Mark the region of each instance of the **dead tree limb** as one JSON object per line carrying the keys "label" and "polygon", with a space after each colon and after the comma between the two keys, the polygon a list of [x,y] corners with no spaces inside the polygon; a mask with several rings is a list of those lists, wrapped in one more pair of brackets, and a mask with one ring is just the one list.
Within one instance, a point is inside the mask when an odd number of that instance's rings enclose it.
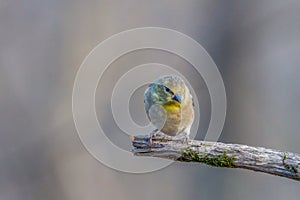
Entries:
{"label": "dead tree limb", "polygon": [[139,156],[147,156],[163,158],[183,162],[197,162],[206,164],[217,167],[241,168],[266,173],[300,181],[300,154],[259,147],[254,147],[238,144],[227,144],[219,142],[214,142],[191,140],[184,141],[164,135],[159,135],[153,136],[151,142],[148,135],[143,135],[139,136],[131,136],[130,138],[132,141],[134,155]]}

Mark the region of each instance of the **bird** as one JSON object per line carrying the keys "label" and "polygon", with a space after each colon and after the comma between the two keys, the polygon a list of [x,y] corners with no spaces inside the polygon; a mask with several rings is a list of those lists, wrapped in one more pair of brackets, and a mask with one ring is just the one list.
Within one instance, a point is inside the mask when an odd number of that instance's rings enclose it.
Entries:
{"label": "bird", "polygon": [[147,88],[144,93],[144,100],[145,108],[147,115],[149,119],[152,124],[156,129],[150,133],[150,137],[151,141],[153,136],[160,132],[164,134],[186,140],[189,138],[191,127],[193,123],[194,119],[194,105],[192,96],[190,92],[183,79],[176,75],[172,74],[168,75],[162,76],[153,81]]}

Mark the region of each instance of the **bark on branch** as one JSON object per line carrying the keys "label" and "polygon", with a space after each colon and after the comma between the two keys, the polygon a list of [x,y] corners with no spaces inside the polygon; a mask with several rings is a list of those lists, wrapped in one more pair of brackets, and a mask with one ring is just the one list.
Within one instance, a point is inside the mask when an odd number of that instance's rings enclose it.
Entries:
{"label": "bark on branch", "polygon": [[185,141],[164,135],[157,135],[152,137],[152,143],[148,135],[142,135],[140,136],[131,136],[134,156],[149,156],[175,160],[175,161],[188,162],[196,162],[203,163],[217,167],[242,168],[284,177],[300,181],[300,154],[271,149],[260,147],[254,147],[238,144],[227,144],[219,142],[214,142],[191,140]]}

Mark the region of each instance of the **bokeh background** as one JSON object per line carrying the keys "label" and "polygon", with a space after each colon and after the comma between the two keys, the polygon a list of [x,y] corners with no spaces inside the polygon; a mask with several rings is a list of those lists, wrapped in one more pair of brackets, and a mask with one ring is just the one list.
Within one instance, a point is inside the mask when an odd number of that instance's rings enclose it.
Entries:
{"label": "bokeh background", "polygon": [[[0,7],[0,199],[6,200],[61,199],[65,200],[90,199],[219,199],[229,200],[236,199],[300,199],[299,183],[287,179],[245,170],[215,168],[203,165],[186,163],[175,163],[168,167],[156,172],[138,175],[122,173],[111,169],[100,163],[87,152],[80,141],[75,128],[72,116],[72,88],[76,73],[85,56],[100,42],[112,35],[131,28],[150,26],[164,27],[177,30],[190,36],[204,46],[217,65],[222,75],[227,92],[228,108],[225,126],[219,141],[275,148],[285,151],[300,152],[300,136],[299,132],[300,112],[300,2],[295,0],[280,1],[276,0],[247,1],[189,0],[185,1],[173,0],[149,1],[144,0],[128,1],[105,1],[29,0],[25,1],[9,0],[0,0]],[[130,63],[138,64],[143,61],[148,61],[147,55],[151,54],[151,58],[159,58],[159,53],[145,51],[128,56],[125,60],[114,63],[115,67]],[[169,55],[164,54],[165,59],[178,66],[178,58],[167,59]],[[118,144],[119,133],[112,130],[116,135],[108,136]],[[97,94],[97,99],[111,91],[101,90]],[[100,117],[109,129],[111,122],[103,116]],[[131,109],[136,119],[142,109]],[[96,107],[101,116],[101,101]],[[202,94],[202,102],[207,103],[206,97]],[[200,127],[200,139],[205,128]],[[205,124],[206,114],[201,114]],[[109,77],[115,81],[113,72]],[[203,88],[199,87],[197,92],[201,92]],[[186,76],[190,73],[187,66]],[[137,92],[136,99],[140,96]]]}

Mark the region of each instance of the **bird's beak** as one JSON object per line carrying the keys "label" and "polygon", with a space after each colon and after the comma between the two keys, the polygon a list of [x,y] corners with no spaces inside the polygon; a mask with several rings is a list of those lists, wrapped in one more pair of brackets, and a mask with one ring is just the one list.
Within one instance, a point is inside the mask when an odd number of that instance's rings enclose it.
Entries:
{"label": "bird's beak", "polygon": [[182,99],[180,94],[176,94],[172,96],[172,100],[174,100],[180,103],[181,105]]}

